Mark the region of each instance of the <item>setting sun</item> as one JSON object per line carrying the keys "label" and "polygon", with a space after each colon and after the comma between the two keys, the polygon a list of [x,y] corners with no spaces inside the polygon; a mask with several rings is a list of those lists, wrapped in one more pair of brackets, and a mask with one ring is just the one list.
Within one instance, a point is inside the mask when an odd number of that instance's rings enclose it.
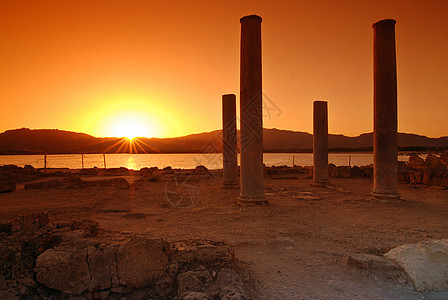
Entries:
{"label": "setting sun", "polygon": [[119,116],[116,120],[112,120],[110,126],[110,132],[112,136],[119,137],[125,137],[129,139],[132,139],[136,137],[148,137],[152,136],[150,125],[148,121],[144,119],[144,117],[140,115],[134,114],[132,115],[130,114],[128,115]]}

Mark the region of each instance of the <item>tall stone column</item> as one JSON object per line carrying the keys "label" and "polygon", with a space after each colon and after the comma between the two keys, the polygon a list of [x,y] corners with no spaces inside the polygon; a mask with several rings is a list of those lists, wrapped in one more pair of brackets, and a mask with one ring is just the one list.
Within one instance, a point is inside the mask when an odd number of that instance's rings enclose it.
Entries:
{"label": "tall stone column", "polygon": [[328,122],[327,101],[314,101],[313,106],[313,175],[313,185],[321,186],[329,183],[328,164]]}
{"label": "tall stone column", "polygon": [[251,203],[258,204],[265,203],[263,187],[263,138],[262,115],[262,67],[261,44],[261,26],[262,18],[256,15],[249,15],[240,19],[241,25],[241,46],[240,69],[240,110],[241,116],[240,120],[241,134],[241,157],[240,186],[241,192],[238,200],[243,203]]}
{"label": "tall stone column", "polygon": [[227,94],[222,96],[222,117],[223,125],[222,132],[223,154],[223,177],[222,188],[238,188],[238,178],[237,155],[237,140],[236,117],[236,96],[233,94]]}
{"label": "tall stone column", "polygon": [[372,194],[374,198],[385,199],[398,199],[400,196],[398,190],[397,149],[398,151],[397,136],[397,87],[396,64],[395,35],[395,25],[396,21],[392,19],[386,19],[378,22],[373,25],[374,37],[374,142],[373,146],[374,152],[374,181]]}

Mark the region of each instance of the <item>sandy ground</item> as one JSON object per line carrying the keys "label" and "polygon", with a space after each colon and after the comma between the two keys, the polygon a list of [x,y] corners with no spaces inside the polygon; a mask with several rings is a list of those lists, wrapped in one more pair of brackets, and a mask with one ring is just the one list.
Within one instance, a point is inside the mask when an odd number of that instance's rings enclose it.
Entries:
{"label": "sandy ground", "polygon": [[[332,188],[312,187],[310,179],[265,179],[265,192],[270,205],[264,206],[240,206],[235,202],[240,190],[234,189],[220,189],[220,177],[184,182],[184,178],[177,178],[177,186],[175,180],[141,181],[137,177],[126,177],[132,184],[130,190],[121,190],[111,187],[102,187],[44,190],[24,190],[22,185],[17,191],[0,195],[0,221],[8,220],[18,214],[37,212],[49,212],[55,221],[90,218],[99,222],[101,228],[120,231],[146,232],[171,240],[191,238],[201,238],[226,241],[235,247],[237,258],[249,263],[259,281],[259,299],[448,299],[448,293],[417,293],[409,283],[373,274],[368,271],[343,265],[343,256],[350,253],[382,254],[393,247],[424,240],[448,238],[448,190],[432,187],[399,185],[403,201],[394,203],[383,203],[370,200],[371,179],[332,179]],[[168,201],[175,202],[181,199],[183,208],[173,208]]]}

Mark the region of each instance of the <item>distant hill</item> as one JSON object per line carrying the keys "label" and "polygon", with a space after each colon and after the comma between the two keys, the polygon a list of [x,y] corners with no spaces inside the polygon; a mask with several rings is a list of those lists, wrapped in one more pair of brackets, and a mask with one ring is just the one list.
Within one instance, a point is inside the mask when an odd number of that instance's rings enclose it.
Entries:
{"label": "distant hill", "polygon": [[[134,141],[120,138],[98,138],[82,133],[50,129],[42,129],[34,130],[24,128],[13,130],[9,130],[0,134],[0,154],[41,154],[45,152],[49,154],[66,153],[179,153],[214,152],[222,152],[221,131],[219,130],[173,138],[138,138]],[[264,129],[264,152],[312,152],[313,137],[310,133],[275,129]],[[373,133],[367,133],[354,137],[349,137],[342,135],[329,134],[329,145],[330,151],[354,151],[371,150],[373,143]],[[413,134],[399,133],[398,137],[399,149],[404,150],[425,150],[439,148],[448,148],[448,137],[434,138]]]}

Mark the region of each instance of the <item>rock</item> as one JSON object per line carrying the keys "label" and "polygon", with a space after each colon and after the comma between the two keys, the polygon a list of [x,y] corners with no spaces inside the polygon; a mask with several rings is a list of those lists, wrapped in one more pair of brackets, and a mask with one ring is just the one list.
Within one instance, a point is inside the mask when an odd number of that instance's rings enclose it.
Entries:
{"label": "rock", "polygon": [[221,299],[235,299],[233,300],[242,299],[246,299],[243,292],[244,288],[239,275],[232,269],[226,268],[222,268],[219,272],[217,276],[216,284],[221,291],[219,295]]}
{"label": "rock", "polygon": [[158,295],[164,297],[162,296],[166,296],[169,294],[173,294],[174,290],[174,280],[171,276],[167,276],[164,278],[162,278],[157,281],[155,285],[155,289]]}
{"label": "rock", "polygon": [[408,165],[411,167],[420,167],[424,165],[425,161],[417,154],[414,153],[410,155]]}
{"label": "rock", "polygon": [[65,178],[60,181],[62,186],[68,188],[74,188],[81,187],[81,180],[79,177],[75,176],[72,176]]}
{"label": "rock", "polygon": [[122,244],[100,245],[78,243],[75,238],[70,245],[66,243],[71,239],[62,239],[66,242],[63,246],[45,251],[37,258],[34,270],[38,281],[49,287],[71,295],[79,295],[87,291],[94,291],[110,289],[115,292],[123,288],[127,294],[135,288],[141,288],[154,285],[157,280],[167,273],[168,260],[166,251],[168,244],[160,239],[151,239],[136,237]]}
{"label": "rock", "polygon": [[344,257],[343,261],[345,265],[357,267],[370,270],[380,269],[383,270],[400,270],[400,267],[395,263],[384,257],[370,254],[351,254]]}
{"label": "rock", "polygon": [[422,184],[429,185],[431,184],[431,181],[437,172],[438,170],[438,168],[431,166],[425,166],[423,170],[423,173]]}
{"label": "rock", "polygon": [[437,156],[430,153],[431,154],[428,154],[425,160],[425,165],[429,165],[438,166],[442,165],[442,164],[440,160]]}
{"label": "rock", "polygon": [[6,172],[20,172],[21,170],[21,168],[15,165],[13,165],[9,164],[11,165],[6,165],[0,166],[0,170]]}
{"label": "rock", "polygon": [[41,182],[29,183],[24,186],[25,190],[36,189],[52,189],[61,187],[62,185],[61,181],[57,179],[53,179],[49,180]]}
{"label": "rock", "polygon": [[421,184],[423,180],[423,172],[421,171],[411,171],[409,174],[409,183],[412,184]]}
{"label": "rock", "polygon": [[398,182],[403,183],[409,183],[410,181],[409,176],[410,178],[410,171],[406,170],[400,170],[398,173]]}
{"label": "rock", "polygon": [[111,186],[115,187],[119,189],[129,189],[130,186],[128,181],[126,179],[122,178],[115,178],[111,180]]}
{"label": "rock", "polygon": [[176,250],[176,260],[181,263],[193,263],[196,261],[200,261],[203,265],[212,266],[219,266],[221,267],[229,265],[234,262],[235,256],[234,249],[228,245],[222,242],[198,240],[189,240],[188,242],[182,241],[174,242],[172,247],[175,252]]}
{"label": "rock", "polygon": [[98,168],[90,168],[86,169],[83,169],[79,170],[78,174],[84,176],[98,176],[99,170]]}
{"label": "rock", "polygon": [[160,239],[135,238],[119,246],[116,257],[117,261],[118,275],[121,284],[138,288],[153,284],[166,273],[168,266],[168,257],[166,251],[169,245],[168,243]]}
{"label": "rock", "polygon": [[69,222],[62,222],[56,223],[56,226],[58,229],[63,228],[68,228],[70,230],[79,230],[80,228],[80,221],[73,220]]}
{"label": "rock", "polygon": [[195,167],[195,173],[201,175],[206,175],[210,174],[209,170],[204,166],[202,165],[200,165]]}
{"label": "rock", "polygon": [[147,177],[151,176],[152,174],[151,170],[149,168],[145,167],[143,169],[142,167],[139,171],[140,176]]}
{"label": "rock", "polygon": [[132,287],[124,286],[118,286],[120,287],[111,288],[111,291],[115,293],[122,294],[127,294],[133,291],[133,288]]}
{"label": "rock", "polygon": [[313,178],[313,166],[306,166],[303,168],[305,168],[306,176],[304,177],[309,178]]}
{"label": "rock", "polygon": [[14,233],[19,231],[25,233],[29,233],[34,232],[38,230],[43,227],[47,226],[51,221],[50,216],[46,213],[34,214],[25,215],[16,217],[11,223],[11,229]]}
{"label": "rock", "polygon": [[12,191],[16,190],[16,186],[15,182],[4,175],[0,175],[0,193],[12,192]]}
{"label": "rock", "polygon": [[435,240],[425,241],[414,244],[410,244],[397,247],[387,252],[384,256],[398,263],[404,270],[410,279],[417,291],[441,291],[448,290],[448,239],[443,240]]}
{"label": "rock", "polygon": [[79,229],[83,232],[85,236],[92,237],[98,236],[99,226],[98,222],[88,219],[84,219],[86,220],[82,220],[79,226]]}
{"label": "rock", "polygon": [[447,167],[448,167],[448,151],[446,151],[440,155],[439,160],[441,163],[442,164]]}
{"label": "rock", "polygon": [[104,290],[106,291],[102,291],[94,293],[93,297],[95,298],[93,299],[107,299],[109,297],[110,293],[110,291],[108,290]]}
{"label": "rock", "polygon": [[180,296],[180,300],[211,300],[213,299],[206,294],[201,292],[185,292]]}
{"label": "rock", "polygon": [[97,247],[91,247],[87,248],[88,254],[87,252],[88,261],[89,269],[90,267],[91,280],[89,284],[89,288],[94,290],[98,289],[102,290],[114,288],[119,288],[119,283],[117,275],[117,266],[115,258],[115,255],[118,249],[118,245],[101,245]]}
{"label": "rock", "polygon": [[63,293],[78,295],[88,290],[91,277],[88,264],[87,263],[87,249],[78,249],[78,251],[67,251],[63,250],[49,249],[38,256],[34,270],[36,274],[36,279],[41,283],[51,288],[65,292]]}
{"label": "rock", "polygon": [[245,300],[247,299],[245,295],[242,291],[238,290],[230,289],[226,289],[223,291],[225,292],[220,294],[221,300]]}
{"label": "rock", "polygon": [[25,190],[38,189],[42,189],[44,185],[44,182],[34,182],[36,183],[31,183],[25,184],[24,188]]}
{"label": "rock", "polygon": [[[328,170],[330,178],[331,177],[337,177],[337,169],[336,165],[335,165],[331,163],[328,166]],[[311,173],[311,177],[313,176]]]}
{"label": "rock", "polygon": [[209,272],[203,267],[193,271],[189,271],[182,273],[178,275],[178,295],[182,295],[184,293],[189,291],[198,292],[202,292],[211,284],[212,278]]}
{"label": "rock", "polygon": [[164,173],[167,174],[174,174],[174,172],[171,166],[166,166],[168,167],[163,168]]}
{"label": "rock", "polygon": [[364,178],[372,178],[373,176],[373,166],[372,164],[367,166],[362,166],[361,168],[364,174]]}
{"label": "rock", "polygon": [[350,177],[353,178],[360,178],[364,177],[364,172],[360,167],[356,166],[355,166],[351,168],[350,173]]}
{"label": "rock", "polygon": [[337,169],[337,176],[335,177],[346,178],[350,178],[350,174],[351,168],[348,166],[338,166]]}
{"label": "rock", "polygon": [[25,165],[23,169],[23,173],[27,175],[30,175],[41,174],[40,171],[36,170],[33,166],[29,165]]}

